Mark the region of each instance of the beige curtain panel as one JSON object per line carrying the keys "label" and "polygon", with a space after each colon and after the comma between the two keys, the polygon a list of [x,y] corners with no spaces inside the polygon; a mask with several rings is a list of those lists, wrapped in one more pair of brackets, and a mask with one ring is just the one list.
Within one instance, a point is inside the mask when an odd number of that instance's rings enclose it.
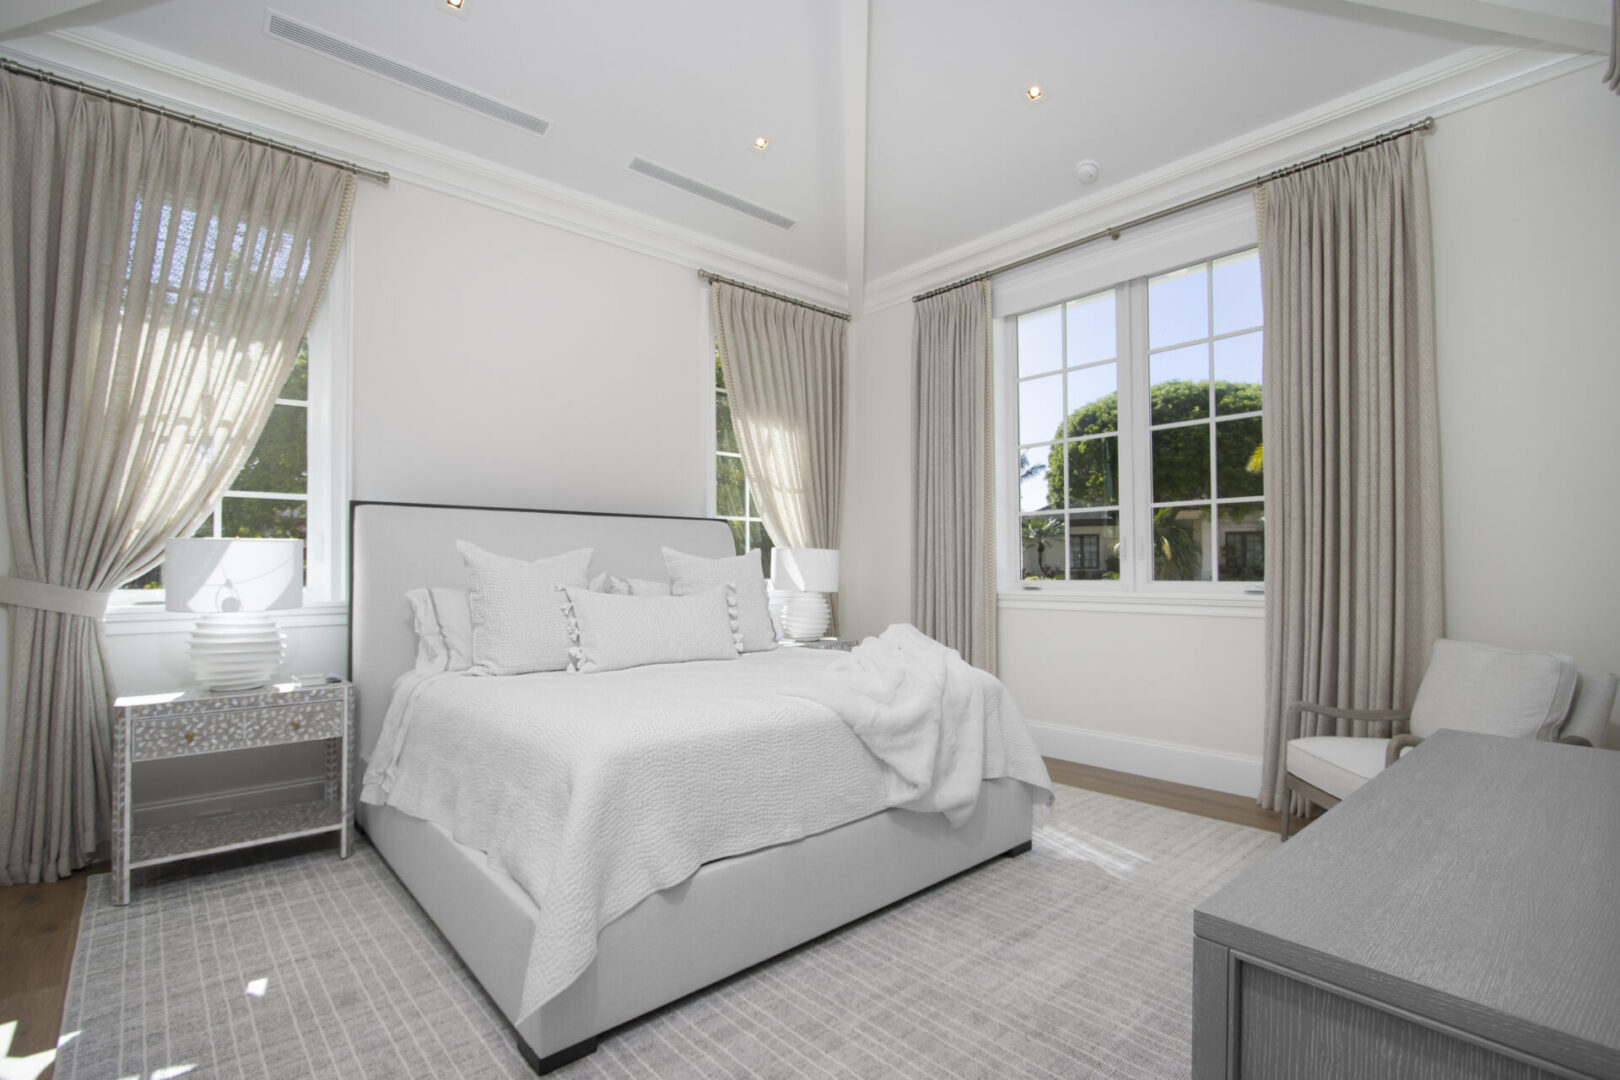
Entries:
{"label": "beige curtain panel", "polygon": [[1285,730],[1285,709],[1295,699],[1358,709],[1407,709],[1443,625],[1440,477],[1429,205],[1423,148],[1419,135],[1411,134],[1263,184],[1256,195],[1266,324],[1264,349],[1267,627],[1267,708],[1261,805],[1284,807],[1285,743],[1292,737],[1389,734],[1309,715],[1298,731]]}
{"label": "beige curtain panel", "polygon": [[914,422],[915,486],[913,564],[913,623],[925,633],[956,650],[970,663],[994,674],[997,662],[993,450],[993,378],[989,281],[981,280],[915,302],[914,335],[916,413]]}
{"label": "beige curtain panel", "polygon": [[158,564],[164,539],[194,531],[243,465],[265,423],[315,309],[347,223],[355,179],[343,170],[7,71],[0,74],[0,220],[9,240],[0,257],[0,445],[13,565],[0,590],[10,616],[9,692],[0,778],[0,883],[51,881],[90,861],[109,803],[109,687],[100,614],[111,589]]}
{"label": "beige curtain panel", "polygon": [[717,281],[712,292],[720,361],[744,472],[765,527],[776,544],[789,547],[839,548],[845,439],[846,320],[813,309]]}

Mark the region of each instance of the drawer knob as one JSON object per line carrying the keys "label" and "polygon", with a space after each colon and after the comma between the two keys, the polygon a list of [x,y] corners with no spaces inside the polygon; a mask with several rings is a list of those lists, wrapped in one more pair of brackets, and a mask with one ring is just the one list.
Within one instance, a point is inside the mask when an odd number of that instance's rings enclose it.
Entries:
{"label": "drawer knob", "polygon": [[301,729],[301,721],[293,720],[291,723],[291,727],[294,731]]}
{"label": "drawer knob", "polygon": [[189,732],[189,731],[184,734],[184,738],[187,743],[194,741],[195,737],[195,732]]}

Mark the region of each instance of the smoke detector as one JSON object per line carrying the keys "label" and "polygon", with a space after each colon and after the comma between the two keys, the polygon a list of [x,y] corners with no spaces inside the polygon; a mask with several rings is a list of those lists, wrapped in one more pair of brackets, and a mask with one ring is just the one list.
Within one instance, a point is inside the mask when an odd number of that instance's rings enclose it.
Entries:
{"label": "smoke detector", "polygon": [[1096,182],[1100,173],[1099,165],[1090,159],[1079,163],[1075,167],[1075,171],[1078,178],[1083,185],[1090,185]]}

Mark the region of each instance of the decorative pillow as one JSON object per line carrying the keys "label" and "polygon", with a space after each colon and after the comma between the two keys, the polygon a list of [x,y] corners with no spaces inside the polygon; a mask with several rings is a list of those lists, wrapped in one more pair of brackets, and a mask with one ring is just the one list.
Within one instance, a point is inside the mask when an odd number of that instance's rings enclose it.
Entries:
{"label": "decorative pillow", "polygon": [[472,662],[472,623],[467,594],[464,590],[434,587],[407,591],[406,598],[413,611],[415,627],[418,636],[417,671],[460,671],[470,669]]}
{"label": "decorative pillow", "polygon": [[671,596],[671,589],[668,583],[636,578],[624,578],[608,575],[605,587],[595,590],[618,595],[643,596]]}
{"label": "decorative pillow", "polygon": [[1445,727],[1487,734],[1548,740],[1556,738],[1573,699],[1577,674],[1574,659],[1559,654],[1511,650],[1441,638],[1436,641],[1429,666],[1420,685],[1411,711],[1410,732],[1424,738]]}
{"label": "decorative pillow", "polygon": [[456,542],[466,568],[472,629],[472,670],[478,674],[505,675],[564,669],[568,664],[568,633],[556,593],[558,586],[586,587],[592,548],[583,548],[532,562],[489,553],[468,542]]}
{"label": "decorative pillow", "polygon": [[561,608],[568,622],[570,671],[576,673],[602,672],[652,664],[736,659],[741,651],[735,587],[728,583],[685,596],[641,597],[600,593],[576,587],[563,588],[567,602]]}
{"label": "decorative pillow", "polygon": [[718,584],[731,583],[736,585],[739,623],[744,652],[771,650],[776,647],[776,638],[768,607],[767,589],[760,554],[755,550],[739,556],[712,559],[681,552],[665,547],[662,551],[670,577],[672,595],[679,596],[694,593]]}

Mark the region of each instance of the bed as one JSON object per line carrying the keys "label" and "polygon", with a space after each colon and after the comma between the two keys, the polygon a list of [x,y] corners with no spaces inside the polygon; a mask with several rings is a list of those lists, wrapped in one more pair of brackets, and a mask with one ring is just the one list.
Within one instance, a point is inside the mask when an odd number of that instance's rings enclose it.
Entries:
{"label": "bed", "polygon": [[[483,851],[455,840],[447,827],[391,806],[360,805],[360,826],[515,1028],[521,1053],[539,1073],[549,1071],[591,1052],[602,1033],[993,858],[1029,850],[1035,788],[1017,779],[983,780],[972,816],[953,829],[942,814],[885,809],[796,839],[704,863],[686,880],[648,896],[600,928],[593,959],[577,978],[536,1008],[524,1007],[529,949],[539,939],[540,911],[522,886]],[[595,548],[594,565],[627,577],[665,578],[661,547],[719,558],[734,553],[730,528],[721,520],[371,502],[350,505],[350,678],[357,687],[361,768],[373,754],[395,682],[414,666],[417,641],[402,598],[408,589],[426,586],[460,587],[464,577],[455,542],[464,539],[493,552],[546,554],[586,546]]]}

